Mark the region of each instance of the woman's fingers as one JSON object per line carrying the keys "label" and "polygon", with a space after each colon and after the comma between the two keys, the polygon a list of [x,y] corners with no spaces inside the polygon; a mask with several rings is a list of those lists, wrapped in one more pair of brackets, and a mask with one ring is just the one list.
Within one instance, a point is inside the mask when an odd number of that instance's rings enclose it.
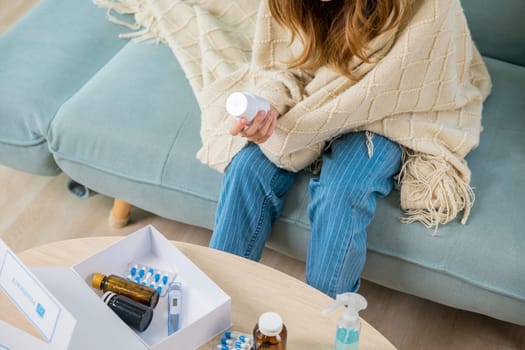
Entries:
{"label": "woman's fingers", "polygon": [[277,123],[278,112],[273,109],[269,111],[259,111],[256,116],[249,125],[245,117],[238,120],[234,121],[230,129],[230,132],[233,136],[240,135],[257,144],[263,143],[272,135]]}
{"label": "woman's fingers", "polygon": [[254,143],[260,144],[268,140],[268,139],[273,133],[276,125],[277,119],[277,113],[276,113],[271,112],[266,115],[265,120],[258,131],[251,139]]}
{"label": "woman's fingers", "polygon": [[257,137],[258,134],[260,130],[268,121],[266,117],[268,113],[264,111],[259,111],[256,116],[253,120],[243,131],[247,138],[256,137]]}
{"label": "woman's fingers", "polygon": [[232,124],[230,130],[230,134],[234,136],[238,135],[240,133],[245,129],[248,124],[247,119],[245,118],[239,118],[241,119],[236,119]]}
{"label": "woman's fingers", "polygon": [[276,123],[277,119],[275,115],[271,114],[268,114],[266,120],[267,118],[267,122],[263,125],[259,131],[258,135],[258,139],[253,142],[257,143],[262,143],[264,142],[272,135],[275,128]]}

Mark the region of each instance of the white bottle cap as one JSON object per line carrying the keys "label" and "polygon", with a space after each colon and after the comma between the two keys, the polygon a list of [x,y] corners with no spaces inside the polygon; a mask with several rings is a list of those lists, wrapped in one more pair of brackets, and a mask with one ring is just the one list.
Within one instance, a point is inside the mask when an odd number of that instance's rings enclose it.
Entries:
{"label": "white bottle cap", "polygon": [[279,314],[272,312],[267,312],[262,314],[259,318],[258,323],[259,329],[264,335],[269,336],[275,336],[279,334],[282,330],[283,326],[283,321]]}
{"label": "white bottle cap", "polygon": [[240,117],[245,113],[248,108],[249,102],[247,97],[244,93],[240,92],[234,92],[227,98],[226,105],[227,112],[231,115],[235,117]]}

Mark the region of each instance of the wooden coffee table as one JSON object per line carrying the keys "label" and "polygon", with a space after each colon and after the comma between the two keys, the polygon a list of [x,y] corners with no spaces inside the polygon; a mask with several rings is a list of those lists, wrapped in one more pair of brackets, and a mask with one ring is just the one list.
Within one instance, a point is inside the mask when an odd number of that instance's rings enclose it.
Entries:
{"label": "wooden coffee table", "polygon": [[[302,282],[270,267],[233,255],[201,246],[180,242],[172,243],[223,289],[232,298],[232,329],[250,333],[260,314],[267,311],[274,311],[280,313],[288,329],[288,350],[332,350],[336,324],[342,310],[328,316],[323,316],[321,310],[332,303],[333,299]],[[45,266],[71,266],[123,237],[90,237],[56,242],[32,248],[17,255],[30,267]],[[387,339],[365,321],[363,321],[360,345],[360,350],[391,350],[395,348]],[[0,295],[0,318],[27,330],[30,326],[18,313],[13,311],[14,307],[4,295]],[[211,341],[200,349],[212,349],[216,341]]]}

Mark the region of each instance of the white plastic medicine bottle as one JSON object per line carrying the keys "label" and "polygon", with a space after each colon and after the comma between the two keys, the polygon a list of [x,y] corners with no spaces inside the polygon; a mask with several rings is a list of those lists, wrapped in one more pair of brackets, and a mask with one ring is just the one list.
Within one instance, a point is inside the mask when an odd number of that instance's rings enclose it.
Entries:
{"label": "white plastic medicine bottle", "polygon": [[245,117],[249,123],[253,120],[259,111],[263,110],[267,111],[270,110],[270,106],[268,102],[264,99],[251,93],[247,92],[234,92],[227,97],[226,104],[226,109],[229,114],[236,118]]}

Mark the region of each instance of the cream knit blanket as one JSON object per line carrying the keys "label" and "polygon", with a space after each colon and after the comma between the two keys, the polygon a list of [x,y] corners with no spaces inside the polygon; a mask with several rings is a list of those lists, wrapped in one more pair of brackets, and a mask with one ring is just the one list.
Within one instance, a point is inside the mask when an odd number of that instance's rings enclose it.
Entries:
{"label": "cream knit blanket", "polygon": [[[94,0],[98,5],[108,9],[108,19],[136,30],[123,36],[142,40],[151,38],[168,44],[184,70],[202,110],[201,145],[197,158],[219,171],[224,171],[234,155],[246,145],[246,138],[230,136],[231,117],[225,111],[225,98],[233,91],[250,91],[267,99],[281,114],[275,131],[268,141],[260,146],[265,155],[278,166],[297,172],[317,159],[331,139],[347,132],[364,130],[383,135],[403,146],[405,150],[402,169],[398,177],[401,191],[401,206],[405,212],[404,222],[420,221],[429,227],[448,222],[464,211],[462,223],[466,222],[475,196],[470,186],[470,171],[464,158],[478,144],[481,127],[482,103],[489,93],[491,84],[486,68],[471,38],[459,0],[412,0],[410,21],[375,39],[369,46],[372,63],[365,63],[355,59],[349,62],[357,81],[352,81],[325,67],[315,71],[289,70],[284,63],[301,51],[301,43],[290,41],[290,34],[272,19],[265,0],[221,1],[217,0]],[[136,23],[130,24],[118,19],[112,10],[122,13],[134,14]]]}

